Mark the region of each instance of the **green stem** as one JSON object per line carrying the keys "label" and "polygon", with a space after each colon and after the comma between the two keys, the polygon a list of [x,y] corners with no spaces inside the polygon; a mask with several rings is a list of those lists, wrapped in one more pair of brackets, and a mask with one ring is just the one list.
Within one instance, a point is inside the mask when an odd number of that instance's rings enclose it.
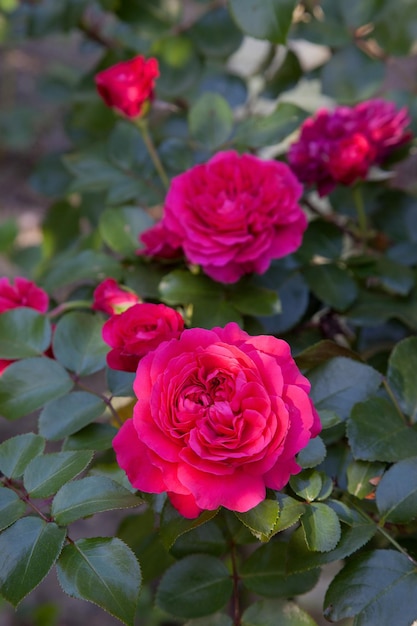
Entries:
{"label": "green stem", "polygon": [[237,562],[236,547],[233,541],[231,544],[231,558],[233,573],[233,626],[241,626],[240,604],[239,597],[239,578],[237,566]]}
{"label": "green stem", "polygon": [[138,119],[134,120],[134,124],[138,127],[142,135],[143,140],[153,163],[155,168],[164,187],[167,189],[169,188],[169,180],[155,147],[148,128],[147,120],[143,118]]}
{"label": "green stem", "polygon": [[387,532],[381,523],[383,523],[382,519],[378,524],[367,514],[354,502],[350,498],[349,500],[352,505],[358,512],[362,517],[368,521],[372,521],[376,526],[376,530],[380,533],[401,553],[409,560],[414,564],[412,565],[417,565],[417,563],[397,541]]}
{"label": "green stem", "polygon": [[48,317],[53,318],[58,316],[65,312],[75,309],[84,308],[91,309],[92,303],[86,300],[73,300],[75,301],[70,301],[62,303],[53,309],[48,313]]}
{"label": "green stem", "polygon": [[368,230],[367,219],[361,190],[360,185],[355,185],[352,189],[353,197],[356,210],[357,214],[359,229],[361,236],[362,241],[365,246],[368,238]]}
{"label": "green stem", "polygon": [[46,522],[51,522],[52,518],[46,516],[31,500],[28,494],[22,484],[18,487],[15,485],[12,479],[5,478],[1,480],[5,486],[9,488],[17,494],[19,498],[35,512]]}
{"label": "green stem", "polygon": [[86,385],[80,382],[78,376],[74,374],[70,374],[71,378],[72,378],[79,388],[92,394],[101,399],[108,408],[112,415],[114,419],[121,428],[124,422],[120,417],[116,410],[113,406],[111,402],[111,398],[109,398],[105,395],[101,393],[97,392]]}

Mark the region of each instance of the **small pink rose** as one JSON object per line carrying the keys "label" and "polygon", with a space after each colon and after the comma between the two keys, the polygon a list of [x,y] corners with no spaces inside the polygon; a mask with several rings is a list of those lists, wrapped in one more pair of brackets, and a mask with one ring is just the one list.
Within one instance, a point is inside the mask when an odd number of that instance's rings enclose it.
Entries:
{"label": "small pink rose", "polygon": [[27,307],[32,308],[44,314],[47,310],[49,305],[49,298],[46,292],[31,281],[22,277],[15,277],[14,284],[6,277],[0,277],[0,313],[20,307]]}
{"label": "small pink rose", "polygon": [[98,285],[94,291],[92,309],[104,312],[110,315],[121,313],[130,307],[142,301],[134,292],[120,286],[117,281],[111,278],[107,278]]}

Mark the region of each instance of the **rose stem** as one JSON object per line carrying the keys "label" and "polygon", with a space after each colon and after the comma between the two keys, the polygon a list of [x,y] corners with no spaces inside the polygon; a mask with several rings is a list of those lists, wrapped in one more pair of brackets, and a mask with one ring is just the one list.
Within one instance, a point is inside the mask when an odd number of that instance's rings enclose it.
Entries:
{"label": "rose stem", "polygon": [[362,193],[359,185],[355,185],[352,189],[353,197],[358,219],[358,223],[363,245],[365,247],[368,236],[367,219],[365,210],[364,205]]}
{"label": "rose stem", "polygon": [[149,132],[147,120],[140,118],[134,121],[135,125],[138,127],[141,132],[143,140],[153,163],[162,183],[167,190],[169,186],[169,180],[163,166]]}

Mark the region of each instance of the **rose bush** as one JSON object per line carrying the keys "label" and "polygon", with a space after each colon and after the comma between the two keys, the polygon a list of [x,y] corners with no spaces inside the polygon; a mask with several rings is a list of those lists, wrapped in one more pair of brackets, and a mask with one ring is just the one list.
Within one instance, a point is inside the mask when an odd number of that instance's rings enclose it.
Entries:
{"label": "rose bush", "polygon": [[205,164],[195,166],[172,180],[165,202],[162,222],[142,235],[141,239],[147,246],[141,254],[167,256],[166,245],[172,250],[181,247],[188,262],[200,265],[208,276],[223,283],[234,283],[245,274],[265,272],[272,260],[288,255],[300,246],[308,221],[298,203],[302,192],[301,186],[285,164],[274,161],[265,161],[249,154],[238,155],[235,151],[218,152]]}
{"label": "rose bush", "polygon": [[267,487],[279,490],[287,484],[290,477],[301,470],[294,457],[321,429],[319,419],[309,397],[310,383],[300,372],[291,356],[287,342],[266,336],[251,337],[232,322],[224,328],[185,330],[180,338],[162,344],[140,362],[133,387],[138,398],[133,417],[122,426],[113,442],[118,462],[135,488],[152,493],[167,491],[171,501],[183,516],[193,518],[203,510],[214,510],[221,506],[244,513],[264,500]]}
{"label": "rose bush", "polygon": [[[55,567],[63,592],[102,607],[111,616],[88,611],[88,620],[111,626],[116,618],[128,626],[249,626],[272,624],[323,624],[317,606],[331,622],[347,621],[364,626],[408,626],[417,622],[417,391],[417,236],[415,166],[416,101],[415,42],[416,3],[395,1],[197,0],[36,0],[0,0],[0,39],[2,46],[0,126],[5,175],[10,182],[0,210],[0,267],[10,278],[0,280],[0,539],[0,623],[85,623],[83,603],[63,602],[47,574]],[[35,164],[30,180],[37,196],[15,183],[14,166]],[[38,227],[26,237],[26,211],[34,200]],[[25,40],[55,34],[38,56],[38,44]],[[322,568],[331,580],[326,593],[319,581]]]}
{"label": "rose bush", "polygon": [[132,306],[119,314],[114,315],[103,325],[103,340],[113,348],[107,355],[107,362],[109,366],[115,369],[132,372],[136,370],[139,360],[150,351],[155,349],[161,342],[178,337],[184,328],[184,322],[182,316],[175,310],[162,304],[140,303]]}

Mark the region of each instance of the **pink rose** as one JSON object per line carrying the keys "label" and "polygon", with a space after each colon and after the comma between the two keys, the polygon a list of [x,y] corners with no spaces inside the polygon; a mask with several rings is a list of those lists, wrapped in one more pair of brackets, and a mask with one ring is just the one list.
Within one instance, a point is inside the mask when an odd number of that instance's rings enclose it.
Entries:
{"label": "pink rose", "polygon": [[95,77],[95,81],[98,92],[108,106],[117,110],[130,118],[135,118],[141,115],[147,102],[153,99],[153,95],[155,80],[159,75],[158,63],[155,58],[146,59],[140,55],[130,60],[120,62],[98,73]]}
{"label": "pink rose", "polygon": [[332,146],[329,152],[329,158],[328,171],[334,180],[345,185],[350,185],[360,178],[365,178],[375,156],[375,151],[364,135],[357,133],[343,139],[336,145]]}
{"label": "pink rose", "polygon": [[184,321],[180,314],[173,309],[162,304],[141,303],[143,304],[136,304],[119,314],[113,316],[105,322],[102,332],[103,340],[113,348],[107,355],[107,364],[114,369],[135,372],[140,359],[149,352],[153,350],[162,342],[179,337],[184,327]]}
{"label": "pink rose", "polygon": [[306,217],[297,202],[303,190],[286,164],[272,160],[266,161],[248,154],[240,155],[233,151],[218,153],[205,164],[198,165],[173,179],[166,198],[162,222],[140,237],[146,246],[144,254],[159,255],[167,240],[171,250],[182,246],[186,259],[191,263],[201,265],[207,275],[220,282],[233,283],[249,272],[264,273],[268,268],[272,260],[288,255],[300,246],[307,223]]}
{"label": "pink rose", "polygon": [[92,309],[104,312],[110,315],[121,313],[131,306],[141,302],[141,299],[133,292],[120,286],[117,281],[111,278],[107,278],[98,285],[94,291]]}
{"label": "pink rose", "polygon": [[46,292],[37,286],[34,282],[22,277],[16,277],[13,285],[8,278],[2,277],[0,280],[0,313],[20,307],[27,307],[32,308],[44,314],[47,310],[49,305],[49,298]]}
{"label": "pink rose", "polygon": [[373,99],[356,105],[354,109],[358,127],[375,149],[375,163],[382,163],[389,154],[394,150],[409,141],[412,137],[411,131],[405,129],[409,125],[411,120],[405,107],[397,111],[395,104],[381,99]]}
{"label": "pink rose", "polygon": [[320,109],[314,117],[308,118],[301,127],[299,139],[290,146],[288,158],[291,167],[300,180],[306,184],[317,185],[318,192],[322,197],[332,191],[337,184],[351,185],[358,180],[366,177],[371,166],[382,163],[391,151],[410,140],[411,133],[404,130],[410,121],[405,108],[397,111],[394,104],[380,100],[370,100],[352,107],[340,106],[331,111]]}
{"label": "pink rose", "polygon": [[138,397],[133,416],[121,428],[113,442],[118,464],[124,469],[132,485],[141,491],[153,493],[167,492],[172,504],[187,518],[194,518],[203,510],[214,510],[221,506],[244,513],[265,499],[266,487],[277,490],[282,489],[292,475],[301,470],[294,457],[322,428],[309,396],[310,384],[297,368],[286,342],[270,336],[251,337],[234,323],[229,323],[226,327],[209,330],[194,328],[183,332],[179,339],[163,343],[139,363],[133,389]]}

